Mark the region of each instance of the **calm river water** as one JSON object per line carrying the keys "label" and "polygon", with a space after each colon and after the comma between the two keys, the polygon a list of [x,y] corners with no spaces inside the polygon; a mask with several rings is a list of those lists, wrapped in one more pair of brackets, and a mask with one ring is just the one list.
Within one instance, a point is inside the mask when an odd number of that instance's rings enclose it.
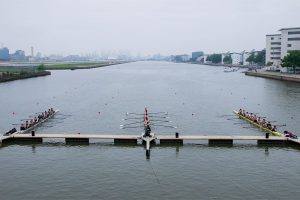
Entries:
{"label": "calm river water", "polygon": [[[150,112],[168,112],[172,124],[179,128],[153,127],[154,131],[161,134],[173,134],[177,131],[181,134],[191,135],[195,134],[208,135],[260,135],[264,133],[231,116],[233,110],[241,107],[267,117],[277,125],[287,124],[279,129],[285,129],[300,134],[300,84],[245,76],[242,72],[224,73],[224,67],[212,67],[208,66],[162,62],[136,62],[89,70],[53,71],[51,76],[22,80],[0,84],[0,132],[4,132],[30,115],[52,107],[60,109],[60,113],[35,131],[42,133],[85,133],[140,134],[143,129],[119,129],[127,112],[142,113],[146,106]],[[0,199],[173,199],[298,199],[300,192],[300,149],[277,146],[259,147],[254,143],[238,143],[231,147],[210,147],[205,143],[186,143],[180,147],[172,146],[168,147],[156,146],[152,148],[150,161],[145,158],[145,150],[142,145],[130,146],[118,146],[109,141],[94,141],[88,146],[69,146],[60,140],[46,141],[42,144],[25,144],[3,145],[0,149]]]}

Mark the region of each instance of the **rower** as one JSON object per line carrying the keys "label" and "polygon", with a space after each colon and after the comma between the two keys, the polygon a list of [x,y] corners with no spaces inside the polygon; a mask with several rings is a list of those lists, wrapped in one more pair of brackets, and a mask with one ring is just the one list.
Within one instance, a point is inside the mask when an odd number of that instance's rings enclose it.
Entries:
{"label": "rower", "polygon": [[258,122],[257,117],[258,116],[254,115],[253,120],[256,124]]}
{"label": "rower", "polygon": [[259,124],[261,124],[261,119],[262,118],[258,117],[257,122]]}
{"label": "rower", "polygon": [[144,137],[151,137],[150,132],[151,134],[151,128],[149,124],[149,121],[145,127],[145,132]]}
{"label": "rower", "polygon": [[21,132],[23,130],[25,130],[25,124],[23,122],[20,127]]}
{"label": "rower", "polygon": [[44,115],[40,114],[38,116],[39,121],[42,120],[43,116]]}
{"label": "rower", "polygon": [[242,109],[240,107],[239,112],[239,114],[242,115]]}
{"label": "rower", "polygon": [[245,116],[246,116],[246,114],[245,110],[243,110],[242,115]]}
{"label": "rower", "polygon": [[272,126],[270,122],[269,122],[266,124],[267,128],[271,130],[272,128]]}
{"label": "rower", "polygon": [[254,121],[253,120],[253,113],[250,113],[250,117],[249,115],[250,120]]}
{"label": "rower", "polygon": [[275,124],[274,127],[273,126],[272,131],[277,132],[277,128]]}

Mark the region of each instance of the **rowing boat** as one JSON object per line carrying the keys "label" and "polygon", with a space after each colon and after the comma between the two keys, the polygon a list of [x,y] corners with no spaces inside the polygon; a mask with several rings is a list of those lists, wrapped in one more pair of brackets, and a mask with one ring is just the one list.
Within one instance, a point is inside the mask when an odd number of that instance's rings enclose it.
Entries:
{"label": "rowing boat", "polygon": [[256,123],[251,120],[240,114],[236,111],[234,109],[233,113],[235,114],[240,118],[259,128],[263,131],[265,131],[270,133],[275,136],[283,136],[283,134],[277,131],[273,131],[260,125],[261,124]]}
{"label": "rowing boat", "polygon": [[26,129],[27,130],[22,130],[14,134],[22,134],[27,133],[27,132],[32,130],[36,127],[43,123],[54,116],[58,111],[59,113],[59,110],[55,110],[52,114],[47,117],[48,118],[43,119],[32,126]]}

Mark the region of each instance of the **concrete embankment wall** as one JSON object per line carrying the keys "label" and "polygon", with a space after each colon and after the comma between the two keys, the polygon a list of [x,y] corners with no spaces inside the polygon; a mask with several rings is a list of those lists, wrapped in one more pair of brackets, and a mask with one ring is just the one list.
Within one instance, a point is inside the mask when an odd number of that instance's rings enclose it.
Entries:
{"label": "concrete embankment wall", "polygon": [[40,71],[42,72],[37,72],[33,73],[20,75],[11,77],[2,77],[0,78],[0,82],[14,81],[15,80],[24,79],[36,77],[43,76],[51,75],[51,72],[47,71]]}
{"label": "concrete embankment wall", "polygon": [[278,73],[278,74],[273,73],[255,72],[249,71],[244,73],[246,74],[244,75],[253,76],[267,78],[279,80],[288,81],[296,82],[300,82],[300,78],[299,76],[287,75]]}

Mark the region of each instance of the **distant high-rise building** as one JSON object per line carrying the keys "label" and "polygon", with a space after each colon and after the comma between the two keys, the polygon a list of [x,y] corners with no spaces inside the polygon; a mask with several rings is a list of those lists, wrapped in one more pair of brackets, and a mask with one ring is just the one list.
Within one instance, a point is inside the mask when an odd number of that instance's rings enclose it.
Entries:
{"label": "distant high-rise building", "polygon": [[4,47],[5,48],[0,48],[0,61],[8,61],[10,59],[9,50],[8,48]]}
{"label": "distant high-rise building", "polygon": [[10,56],[12,61],[26,61],[26,59],[25,52],[22,50],[17,50],[14,54],[10,54],[12,55]]}
{"label": "distant high-rise building", "polygon": [[204,56],[204,52],[203,51],[199,51],[197,52],[192,52],[192,60],[194,61],[198,60],[196,59],[202,56]]}
{"label": "distant high-rise building", "polygon": [[32,45],[31,50],[31,57],[34,57],[34,47]]}

